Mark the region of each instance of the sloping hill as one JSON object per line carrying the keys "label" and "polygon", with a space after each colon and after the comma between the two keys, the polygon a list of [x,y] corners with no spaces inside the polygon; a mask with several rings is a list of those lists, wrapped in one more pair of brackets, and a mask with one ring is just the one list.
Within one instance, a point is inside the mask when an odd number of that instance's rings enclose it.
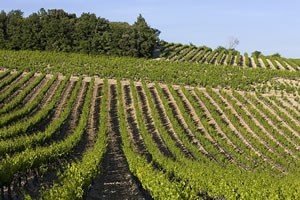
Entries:
{"label": "sloping hill", "polygon": [[176,61],[183,62],[181,61],[190,62],[194,62],[203,64],[224,65],[233,65],[242,67],[259,68],[266,68],[283,70],[296,71],[300,71],[300,65],[295,62],[295,61],[277,56],[265,56],[261,54],[259,55],[252,55],[250,58],[246,52],[243,56],[239,52],[235,50],[230,50],[223,48],[218,48],[214,50],[210,48],[204,46],[198,47],[191,45],[186,45],[170,43],[165,43],[162,45],[160,58],[171,61]]}
{"label": "sloping hill", "polygon": [[24,194],[34,197],[49,199],[109,199],[113,198],[140,199],[167,199],[225,198],[230,199],[237,197],[260,199],[273,199],[276,195],[288,199],[298,199],[300,195],[299,191],[300,121],[300,79],[273,79],[263,84],[249,85],[253,89],[246,91],[221,88],[183,86],[151,82],[107,79],[85,76],[66,76],[51,74],[12,71],[5,69],[0,72],[0,117],[0,176],[1,198],[24,198]]}

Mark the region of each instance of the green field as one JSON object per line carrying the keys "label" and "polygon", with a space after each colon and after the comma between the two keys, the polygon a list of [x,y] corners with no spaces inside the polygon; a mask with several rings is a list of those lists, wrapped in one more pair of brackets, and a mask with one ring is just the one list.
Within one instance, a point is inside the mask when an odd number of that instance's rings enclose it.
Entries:
{"label": "green field", "polygon": [[99,56],[82,54],[32,51],[10,51],[0,50],[0,175],[1,199],[100,199],[287,199],[300,199],[300,72],[296,70],[274,70],[266,68],[252,68],[198,63],[194,62],[175,62],[125,57]]}
{"label": "green field", "polygon": [[270,56],[264,56],[261,52],[257,51],[253,52],[250,56],[247,52],[243,55],[238,51],[234,49],[227,49],[221,46],[213,50],[213,49],[203,46],[197,47],[193,45],[188,45],[169,43],[163,43],[161,50],[160,59],[171,61],[180,62],[185,62],[205,64],[218,65],[232,65],[241,67],[246,68],[259,68],[277,70],[300,71],[300,65],[298,60],[294,59],[288,59],[281,57],[278,53]]}

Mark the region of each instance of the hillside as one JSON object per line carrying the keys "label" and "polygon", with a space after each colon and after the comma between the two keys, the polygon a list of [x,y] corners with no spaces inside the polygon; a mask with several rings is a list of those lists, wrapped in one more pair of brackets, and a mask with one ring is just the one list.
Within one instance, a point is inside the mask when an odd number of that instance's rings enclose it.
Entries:
{"label": "hillside", "polygon": [[[173,2],[137,1],[61,1],[5,1],[0,12],[0,200],[192,200],[300,200],[300,61],[297,57],[299,31],[296,27],[300,4],[283,1],[271,4],[263,1],[226,1],[216,3],[211,1]],[[228,35],[227,47],[219,46],[213,49]],[[165,41],[190,41],[189,45]],[[199,41],[210,46],[195,46]],[[262,48],[250,53],[246,50]],[[263,54],[278,51],[270,56]],[[243,44],[238,47],[240,38]]]}
{"label": "hillside", "polygon": [[31,51],[0,51],[0,64],[5,67],[0,72],[0,176],[1,198],[6,199],[32,198],[57,199],[189,199],[234,199],[238,198],[253,199],[299,199],[300,177],[299,170],[300,134],[300,73],[286,70],[278,70],[243,68],[235,66],[224,66],[204,65],[119,57],[89,56],[82,54],[73,54]]}
{"label": "hillside", "polygon": [[237,51],[233,49],[228,50],[228,49],[221,47],[214,50],[205,46],[198,47],[191,45],[187,45],[171,43],[163,43],[160,50],[160,58],[170,61],[189,62],[193,62],[202,64],[225,65],[232,65],[241,67],[258,68],[264,68],[284,70],[295,71],[300,71],[300,63],[296,60],[283,58],[278,55],[270,56],[263,56],[260,52],[254,53],[249,56],[246,52],[243,56]]}
{"label": "hillside", "polygon": [[249,87],[254,84],[265,83],[277,77],[292,79],[299,77],[299,71],[279,70],[272,70],[261,68],[243,68],[236,66],[217,66],[210,64],[201,64],[186,62],[172,62],[161,60],[145,59],[141,59],[129,57],[120,57],[100,55],[90,55],[74,53],[35,51],[12,51],[0,50],[0,66],[11,69],[34,71],[46,73],[55,73],[59,72],[65,75],[71,74],[74,75],[97,75],[103,78],[142,80],[152,82],[156,81],[173,84],[197,85],[203,87],[209,86],[216,87],[240,89],[249,90],[254,88]]}

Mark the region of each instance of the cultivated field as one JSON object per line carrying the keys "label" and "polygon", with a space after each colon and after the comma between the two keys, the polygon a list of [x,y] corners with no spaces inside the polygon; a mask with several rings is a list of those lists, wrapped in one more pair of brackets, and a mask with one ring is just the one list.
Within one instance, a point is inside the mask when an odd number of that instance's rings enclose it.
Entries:
{"label": "cultivated field", "polygon": [[94,76],[75,76],[64,74],[31,71],[13,70],[11,64],[0,72],[0,183],[2,199],[20,199],[24,198],[43,199],[218,199],[300,199],[300,176],[299,172],[300,144],[300,79],[294,74],[284,74],[280,77],[254,83],[241,82],[247,89],[235,89],[212,84],[207,80],[209,87],[182,85],[149,81],[125,80]]}
{"label": "cultivated field", "polygon": [[198,47],[191,45],[186,45],[170,43],[167,43],[162,46],[161,52],[162,50],[161,58],[169,61],[192,62],[204,64],[223,65],[232,65],[241,67],[274,69],[280,70],[299,71],[300,67],[296,60],[287,59],[279,56],[265,56],[261,54],[255,55],[250,55],[250,56],[246,53],[242,56],[239,51],[234,50],[230,50],[223,48],[212,49],[204,46],[202,47]]}

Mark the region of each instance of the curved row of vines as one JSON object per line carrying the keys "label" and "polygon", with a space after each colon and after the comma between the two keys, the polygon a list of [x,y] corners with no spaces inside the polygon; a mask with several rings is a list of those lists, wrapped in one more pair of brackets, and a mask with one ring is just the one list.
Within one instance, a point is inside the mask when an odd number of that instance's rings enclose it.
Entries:
{"label": "curved row of vines", "polygon": [[256,92],[228,89],[183,86],[151,82],[107,79],[85,76],[64,76],[57,74],[49,74],[19,71],[1,70],[0,76],[0,199],[88,199],[99,198],[103,199],[122,198],[134,199],[138,198],[151,199],[207,199],[211,198],[242,199],[300,199],[300,92],[297,80],[289,81],[279,80],[271,82],[266,88],[258,85]]}
{"label": "curved row of vines", "polygon": [[192,62],[205,64],[222,65],[232,65],[241,67],[258,68],[276,69],[281,70],[296,71],[300,71],[300,66],[294,61],[290,59],[283,58],[279,56],[265,56],[261,54],[257,54],[253,53],[250,57],[247,52],[242,55],[237,51],[233,49],[218,48],[214,50],[205,46],[197,47],[193,45],[186,45],[170,43],[166,43],[162,46],[160,58],[165,59],[171,61]]}

